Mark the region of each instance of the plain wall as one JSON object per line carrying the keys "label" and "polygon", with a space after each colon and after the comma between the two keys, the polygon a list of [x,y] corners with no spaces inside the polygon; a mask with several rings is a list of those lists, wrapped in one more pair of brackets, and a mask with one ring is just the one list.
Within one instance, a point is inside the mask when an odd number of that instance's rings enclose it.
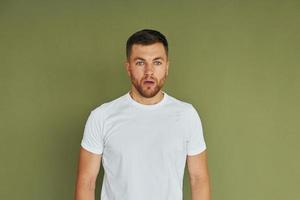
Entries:
{"label": "plain wall", "polygon": [[[105,102],[115,99],[129,90],[130,83],[123,65],[125,58],[125,42],[132,33],[143,28],[158,29],[168,37],[170,45],[170,71],[164,90],[175,98],[192,103],[197,109],[202,120],[209,158],[209,165],[212,187],[213,200],[300,200],[299,186],[300,182],[299,135],[300,89],[299,48],[300,0],[275,1],[210,0],[192,1],[139,1],[135,0],[117,1],[97,1],[93,0],[81,1],[0,1],[0,131],[1,136],[0,155],[0,199],[25,200],[64,200],[73,199],[79,149],[85,123],[90,111]],[[184,199],[191,199],[187,171],[186,167],[184,182]],[[99,199],[103,170],[102,166],[97,185],[97,199]]]}

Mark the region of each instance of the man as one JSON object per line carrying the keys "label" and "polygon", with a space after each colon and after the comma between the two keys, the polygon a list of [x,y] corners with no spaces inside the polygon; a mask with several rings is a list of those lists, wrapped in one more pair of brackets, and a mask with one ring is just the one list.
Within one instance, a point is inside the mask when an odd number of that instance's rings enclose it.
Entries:
{"label": "man", "polygon": [[146,29],[135,33],[128,39],[126,47],[127,60],[125,66],[131,81],[131,90],[117,99],[102,104],[91,112],[86,124],[81,145],[75,196],[76,200],[95,200],[95,184],[102,160],[104,171],[104,177],[101,195],[101,200],[182,200],[183,179],[185,164],[187,160],[192,196],[192,200],[210,200],[210,187],[207,163],[207,155],[206,146],[203,135],[201,122],[196,110],[191,104],[181,101],[169,95],[162,89],[168,74],[169,63],[168,56],[168,43],[164,35],[157,31]]}

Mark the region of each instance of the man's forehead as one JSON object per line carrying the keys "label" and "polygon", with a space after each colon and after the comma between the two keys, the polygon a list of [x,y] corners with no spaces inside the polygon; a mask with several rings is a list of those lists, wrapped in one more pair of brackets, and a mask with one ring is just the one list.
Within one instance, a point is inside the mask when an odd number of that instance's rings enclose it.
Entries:
{"label": "man's forehead", "polygon": [[139,58],[148,59],[150,58],[153,59],[161,58],[164,59],[167,57],[165,49],[162,43],[155,43],[154,44],[146,45],[139,44],[135,44],[132,46],[131,57],[133,59]]}
{"label": "man's forehead", "polygon": [[163,48],[164,50],[164,46],[163,44],[159,42],[154,42],[156,43],[148,44],[142,44],[136,43],[132,45],[132,48],[145,48],[143,49],[152,48],[156,48],[154,47],[159,48]]}

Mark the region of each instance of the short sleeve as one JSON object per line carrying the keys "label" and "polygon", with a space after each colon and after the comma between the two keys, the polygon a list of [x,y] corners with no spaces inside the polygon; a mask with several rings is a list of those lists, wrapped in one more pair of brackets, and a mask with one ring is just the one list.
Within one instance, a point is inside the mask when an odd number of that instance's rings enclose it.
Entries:
{"label": "short sleeve", "polygon": [[81,146],[88,151],[89,151],[96,154],[102,154],[103,150],[103,140],[101,124],[101,119],[102,121],[100,114],[96,115],[94,111],[92,111],[89,116],[86,122],[84,130],[83,137],[81,142]]}
{"label": "short sleeve", "polygon": [[201,121],[196,109],[192,106],[191,108],[190,115],[190,121],[189,138],[187,144],[187,155],[195,155],[200,153],[206,149],[206,145],[203,134],[203,130]]}

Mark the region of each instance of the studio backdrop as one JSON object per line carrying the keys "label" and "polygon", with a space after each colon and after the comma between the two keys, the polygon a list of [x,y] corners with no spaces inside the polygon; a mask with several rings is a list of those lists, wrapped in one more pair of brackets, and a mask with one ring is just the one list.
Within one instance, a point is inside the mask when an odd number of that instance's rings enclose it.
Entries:
{"label": "studio backdrop", "polygon": [[[300,200],[299,118],[300,108],[300,71],[299,67],[300,43],[300,1],[296,0],[279,1],[275,0],[229,1],[218,0],[182,1],[145,1],[129,0],[97,1],[93,0],[83,1],[35,1],[1,0],[0,5],[0,130],[1,137],[0,154],[0,199],[13,200],[65,200],[74,198],[75,183],[80,144],[86,120],[91,110],[103,103],[119,97],[130,89],[130,82],[124,67],[126,39],[135,31],[146,28],[157,29],[168,37],[170,52],[170,64],[169,75],[163,89],[169,94],[181,100],[192,103],[198,111],[202,121],[208,153],[209,169],[212,187],[213,200]],[[184,179],[184,199],[191,199],[188,175],[186,167]],[[97,183],[96,199],[100,199],[101,186],[103,175],[103,167],[101,167]]]}

